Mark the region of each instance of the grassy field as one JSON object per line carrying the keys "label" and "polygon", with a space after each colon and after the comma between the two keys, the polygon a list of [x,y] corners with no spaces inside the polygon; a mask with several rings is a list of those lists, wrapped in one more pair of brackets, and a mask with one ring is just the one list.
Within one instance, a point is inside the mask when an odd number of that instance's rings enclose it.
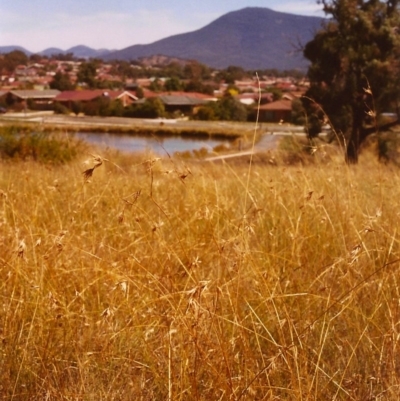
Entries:
{"label": "grassy field", "polygon": [[372,155],[364,154],[359,165],[348,169],[340,158],[308,165],[287,166],[277,163],[210,164],[141,155],[129,156],[110,152],[99,157],[84,156],[59,166],[27,161],[2,161],[0,173],[0,286],[1,302],[0,325],[0,400],[398,400],[400,396],[400,269],[399,222],[400,173],[396,167],[376,163]]}

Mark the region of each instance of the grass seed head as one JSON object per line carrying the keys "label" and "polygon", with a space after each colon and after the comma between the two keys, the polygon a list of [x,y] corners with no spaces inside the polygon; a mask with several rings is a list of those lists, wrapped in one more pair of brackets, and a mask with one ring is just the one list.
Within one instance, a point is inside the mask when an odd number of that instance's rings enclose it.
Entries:
{"label": "grass seed head", "polygon": [[25,242],[23,238],[19,243],[16,251],[17,255],[17,257],[22,258],[24,257],[24,254],[27,248]]}
{"label": "grass seed head", "polygon": [[86,170],[82,173],[84,177],[85,182],[88,182],[91,177],[92,177],[95,167],[91,168],[90,168]]}

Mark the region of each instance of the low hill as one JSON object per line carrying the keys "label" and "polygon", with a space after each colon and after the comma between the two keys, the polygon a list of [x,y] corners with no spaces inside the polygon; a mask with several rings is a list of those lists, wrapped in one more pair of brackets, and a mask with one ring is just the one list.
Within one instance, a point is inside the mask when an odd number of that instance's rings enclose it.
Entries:
{"label": "low hill", "polygon": [[8,46],[0,46],[0,54],[5,54],[13,51],[16,50],[22,51],[24,53],[29,56],[30,55],[33,53],[24,48],[20,46],[14,45],[10,45]]}
{"label": "low hill", "polygon": [[64,54],[73,53],[74,57],[81,58],[100,58],[112,52],[111,50],[105,49],[94,49],[87,46],[82,45],[78,45],[70,48],[66,50],[64,50],[57,48],[49,48],[42,51],[39,54],[46,56],[49,56],[57,54]]}
{"label": "low hill", "polygon": [[241,10],[228,13],[222,16],[201,29],[192,32],[171,36],[147,45],[136,45],[108,54],[102,58],[109,60],[114,59],[133,60],[158,54],[185,59],[193,59],[216,68],[225,68],[231,65],[241,66],[246,69],[258,69],[275,68],[280,70],[291,69],[305,69],[307,64],[299,48],[309,41],[325,19],[319,17],[303,16],[273,11],[267,8],[250,7]]}
{"label": "low hill", "polygon": [[48,48],[38,53],[39,54],[42,56],[49,56],[57,54],[63,54],[65,53],[62,49],[53,47],[49,48]]}

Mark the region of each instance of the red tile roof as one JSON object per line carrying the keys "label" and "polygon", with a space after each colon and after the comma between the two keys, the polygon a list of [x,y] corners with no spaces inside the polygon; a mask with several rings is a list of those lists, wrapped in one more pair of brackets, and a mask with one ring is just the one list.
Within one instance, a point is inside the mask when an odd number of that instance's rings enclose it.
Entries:
{"label": "red tile roof", "polygon": [[57,101],[90,101],[102,96],[107,96],[111,99],[116,99],[120,97],[124,93],[126,93],[135,98],[137,97],[129,91],[119,91],[99,89],[97,90],[89,90],[69,91],[65,91],[59,94],[55,99]]}
{"label": "red tile roof", "polygon": [[196,92],[172,91],[169,91],[171,92],[162,92],[157,95],[161,96],[159,95],[183,96],[193,98],[206,100],[212,98],[214,96]]}
{"label": "red tile roof", "polygon": [[263,105],[258,108],[261,110],[292,110],[292,101],[288,100],[280,100],[273,102]]}

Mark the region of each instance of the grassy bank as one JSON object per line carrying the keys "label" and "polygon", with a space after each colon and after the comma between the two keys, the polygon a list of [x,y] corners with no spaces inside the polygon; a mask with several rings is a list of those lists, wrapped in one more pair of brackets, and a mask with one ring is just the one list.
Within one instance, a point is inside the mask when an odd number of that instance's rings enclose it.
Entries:
{"label": "grassy bank", "polygon": [[399,399],[400,370],[399,243],[399,209],[400,176],[397,169],[376,164],[372,158],[364,157],[362,164],[349,170],[339,161],[305,167],[254,165],[249,174],[249,165],[184,164],[173,159],[154,159],[151,155],[125,156],[109,153],[98,159],[81,159],[65,165],[48,167],[34,162],[0,163],[0,226],[1,312],[0,399],[9,400],[252,400],[259,399],[314,400]]}
{"label": "grassy bank", "polygon": [[162,121],[145,122],[135,119],[120,118],[80,117],[58,117],[48,116],[40,121],[21,118],[11,119],[0,119],[2,125],[9,125],[39,129],[45,132],[55,132],[59,131],[68,132],[86,132],[113,133],[137,135],[177,136],[232,139],[250,136],[254,134],[254,124],[246,123],[226,123],[222,124],[217,122],[193,122],[181,124],[174,124]]}

